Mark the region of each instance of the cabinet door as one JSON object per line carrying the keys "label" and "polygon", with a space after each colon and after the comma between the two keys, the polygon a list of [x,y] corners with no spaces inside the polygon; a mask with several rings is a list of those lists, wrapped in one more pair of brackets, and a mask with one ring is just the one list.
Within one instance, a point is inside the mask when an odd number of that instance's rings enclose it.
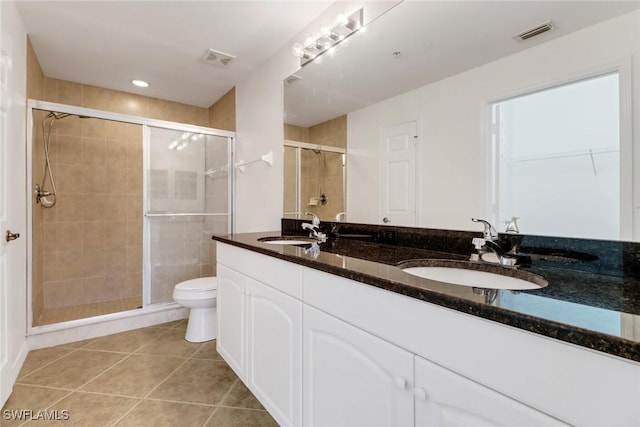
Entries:
{"label": "cabinet door", "polygon": [[302,302],[252,279],[249,279],[247,296],[248,344],[248,372],[247,385],[280,425],[301,425],[302,353]]}
{"label": "cabinet door", "polygon": [[218,332],[217,349],[219,353],[242,380],[246,382],[246,371],[247,367],[246,356],[246,300],[247,278],[240,274],[218,263],[217,268],[218,285],[217,300]]}
{"label": "cabinet door", "polygon": [[303,309],[303,339],[304,343],[303,360],[304,426],[413,426],[413,396],[412,391],[413,365],[413,355],[383,340],[311,307],[305,305]]}
{"label": "cabinet door", "polygon": [[440,427],[449,426],[531,426],[566,425],[540,412],[431,362],[416,356],[415,361],[415,419],[417,427],[436,426]]}

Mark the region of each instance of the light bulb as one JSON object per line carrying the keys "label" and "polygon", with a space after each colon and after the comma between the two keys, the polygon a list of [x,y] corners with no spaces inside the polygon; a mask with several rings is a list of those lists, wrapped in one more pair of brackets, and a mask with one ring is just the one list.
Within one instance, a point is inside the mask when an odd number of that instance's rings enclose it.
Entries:
{"label": "light bulb", "polygon": [[304,51],[304,47],[300,43],[296,43],[292,46],[291,51],[292,55],[296,57],[300,57],[303,55]]}
{"label": "light bulb", "polygon": [[337,22],[338,24],[343,26],[349,23],[349,19],[346,14],[342,13],[339,13],[337,17]]}
{"label": "light bulb", "polygon": [[149,83],[145,81],[136,79],[132,80],[131,79],[131,83],[136,86],[139,87],[144,88],[149,87]]}

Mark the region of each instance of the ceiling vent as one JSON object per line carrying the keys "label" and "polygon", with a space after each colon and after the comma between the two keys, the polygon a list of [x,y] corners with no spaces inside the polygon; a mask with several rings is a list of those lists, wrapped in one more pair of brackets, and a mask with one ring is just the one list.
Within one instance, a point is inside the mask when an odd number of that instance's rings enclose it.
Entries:
{"label": "ceiling vent", "polygon": [[233,60],[237,58],[235,56],[212,49],[207,49],[203,57],[203,61],[208,64],[220,67],[226,67]]}
{"label": "ceiling vent", "polygon": [[292,74],[284,80],[284,83],[285,87],[288,87],[292,85],[303,78],[298,75],[294,74]]}
{"label": "ceiling vent", "polygon": [[521,40],[526,40],[533,37],[553,29],[553,25],[551,21],[547,21],[547,22],[527,30],[515,36]]}

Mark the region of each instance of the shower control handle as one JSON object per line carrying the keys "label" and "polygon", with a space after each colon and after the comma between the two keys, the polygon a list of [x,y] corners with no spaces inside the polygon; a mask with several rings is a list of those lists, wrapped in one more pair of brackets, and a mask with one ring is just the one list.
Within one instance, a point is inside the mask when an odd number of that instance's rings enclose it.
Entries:
{"label": "shower control handle", "polygon": [[9,242],[17,239],[21,236],[20,235],[19,233],[13,233],[9,230],[7,230],[6,233],[6,241]]}

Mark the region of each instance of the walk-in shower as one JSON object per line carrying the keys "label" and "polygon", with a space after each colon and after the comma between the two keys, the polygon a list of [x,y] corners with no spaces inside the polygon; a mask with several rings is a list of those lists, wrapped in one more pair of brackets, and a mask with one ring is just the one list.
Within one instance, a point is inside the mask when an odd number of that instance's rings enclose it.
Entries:
{"label": "walk-in shower", "polygon": [[171,294],[174,285],[183,280],[215,274],[215,255],[211,234],[231,232],[232,226],[232,160],[233,134],[225,131],[148,119],[31,100],[31,109],[30,186],[32,193],[31,215],[30,278],[31,328],[125,311],[154,309],[172,303]]}

